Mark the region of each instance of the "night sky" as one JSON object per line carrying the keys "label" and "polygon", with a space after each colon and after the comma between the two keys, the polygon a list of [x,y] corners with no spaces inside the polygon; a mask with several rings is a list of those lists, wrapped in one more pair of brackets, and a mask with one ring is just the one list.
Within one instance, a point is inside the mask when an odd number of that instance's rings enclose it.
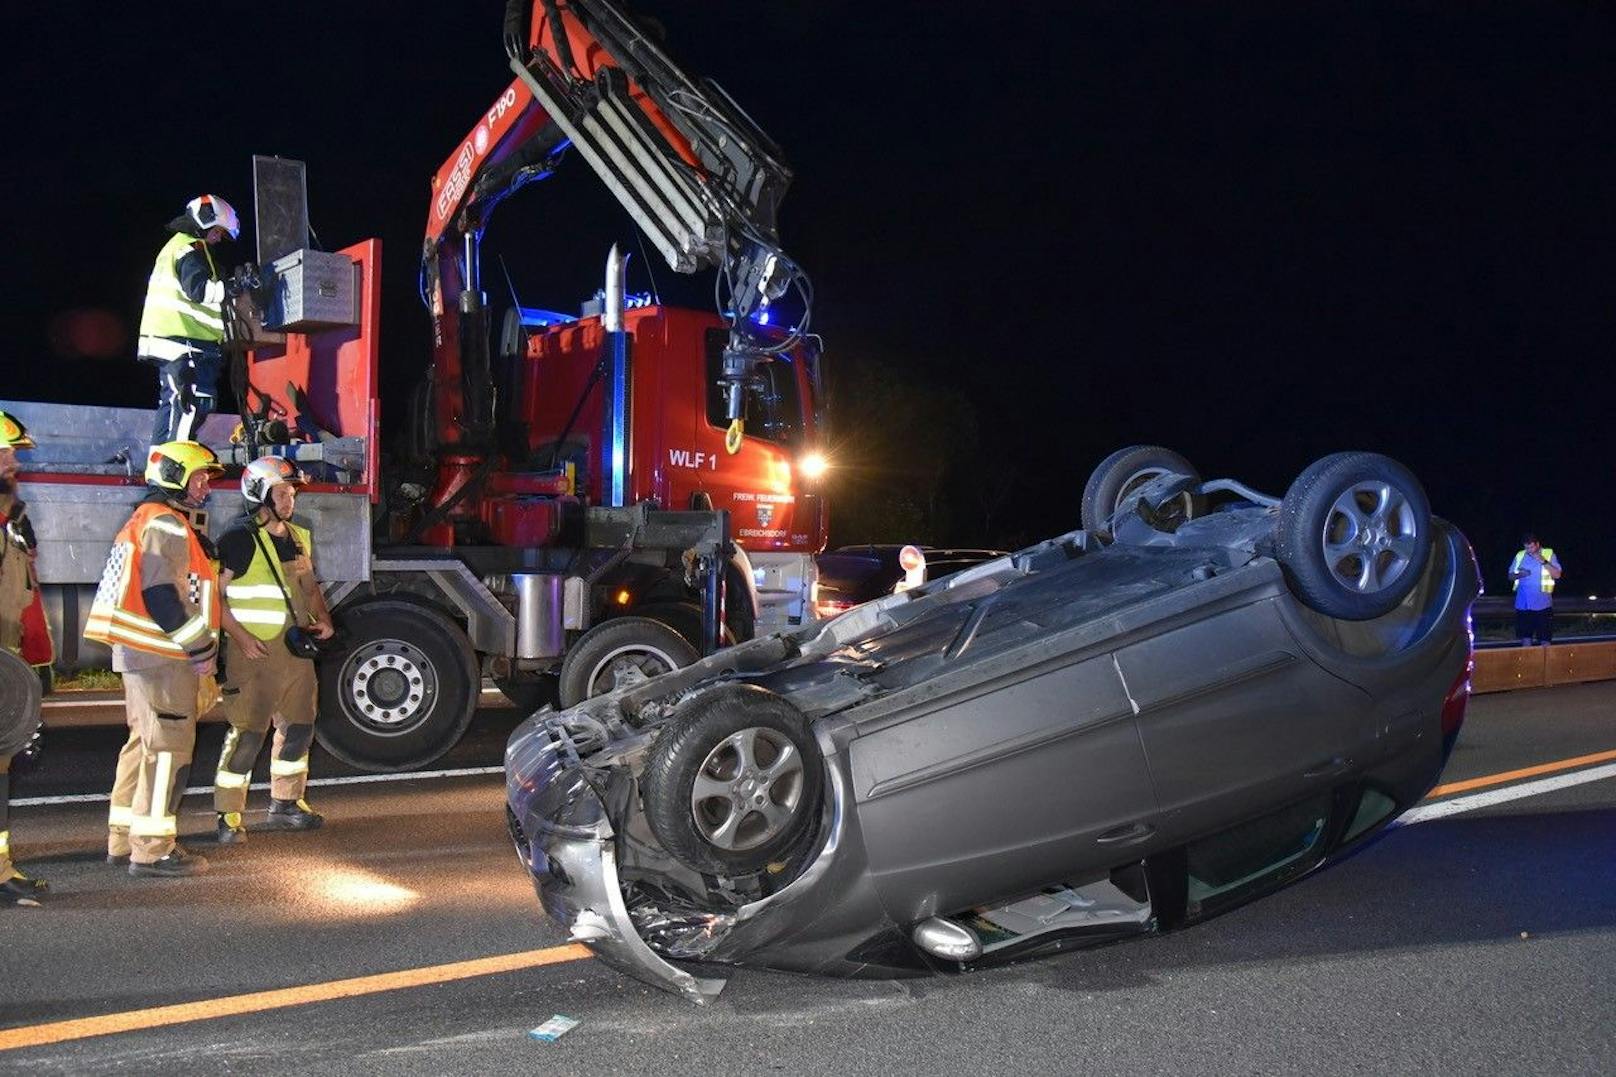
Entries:
{"label": "night sky", "polygon": [[[717,78],[781,145],[797,176],[780,214],[783,243],[812,274],[834,397],[835,445],[847,505],[918,482],[915,454],[956,452],[931,535],[875,535],[832,530],[835,542],[917,538],[1005,547],[1077,526],[1078,496],[1091,466],[1123,444],[1166,443],[1211,475],[1229,475],[1278,494],[1316,456],[1347,448],[1393,454],[1423,479],[1434,507],[1471,536],[1495,594],[1522,529],[1535,528],[1566,563],[1565,594],[1610,594],[1616,581],[1616,500],[1611,479],[1611,361],[1616,302],[1612,14],[1587,4],[1288,4],[700,2],[635,4],[666,23],[669,49],[691,72]],[[251,221],[251,154],[280,154],[308,162],[312,225],[327,248],[380,235],[388,290],[382,343],[387,414],[394,415],[428,355],[428,322],[414,291],[430,176],[510,79],[502,50],[500,0],[419,5],[331,2],[315,4],[65,3],[33,6],[8,32],[6,382],[0,396],[152,406],[151,372],[133,361],[133,330],[163,224],[202,190],[224,195]],[[525,189],[496,214],[485,248],[485,288],[503,294],[502,258],[525,305],[568,309],[597,288],[606,249],[615,239],[636,253],[630,287],[652,288],[630,221],[576,158],[555,179]],[[881,431],[859,411],[872,386],[907,386],[948,420],[927,431]],[[711,279],[679,280],[658,260],[651,268],[663,299],[707,306]],[[250,230],[228,261],[252,257]]]}

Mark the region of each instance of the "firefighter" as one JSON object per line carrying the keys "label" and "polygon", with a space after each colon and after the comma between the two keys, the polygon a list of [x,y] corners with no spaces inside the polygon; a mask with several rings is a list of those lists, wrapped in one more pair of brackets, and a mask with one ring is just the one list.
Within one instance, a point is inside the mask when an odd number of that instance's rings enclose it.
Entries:
{"label": "firefighter", "polygon": [[160,250],[150,277],[140,325],[137,355],[158,368],[159,399],[151,445],[195,439],[203,420],[213,411],[223,366],[224,308],[227,293],[237,289],[218,270],[212,249],[226,238],[236,239],[240,230],[238,214],[224,199],[203,194],[187,203],[185,211],[166,225],[173,234]]}
{"label": "firefighter", "polygon": [[268,730],[274,728],[270,767],[272,804],[261,830],[311,830],[324,821],[304,800],[316,710],[317,684],[309,636],[323,640],[334,634],[330,616],[313,571],[311,532],[292,521],[297,490],[305,480],[289,462],[271,455],[251,462],[240,480],[246,515],[219,537],[220,581],[226,599],[222,617],[229,653],[224,688],[224,708],[231,727],[223,746],[216,774],[214,799],[219,842],[232,844],[247,839],[243,818],[251,772]]}
{"label": "firefighter", "polygon": [[197,718],[216,701],[215,667],[220,611],[217,577],[203,509],[212,477],[223,470],[212,450],[193,441],[172,441],[150,451],[144,476],[151,489],[116,537],[88,618],[85,636],[112,646],[114,669],[123,674],[129,737],[119,757],[109,813],[108,861],[127,864],[132,876],[189,876],[205,871],[206,859],[189,853],[176,842],[177,815],[193,755]]}
{"label": "firefighter", "polygon": [[[16,450],[36,447],[22,423],[0,410],[0,529],[0,639],[0,646],[30,661],[25,639],[24,622],[39,597],[32,563],[36,542],[24,503],[17,496],[15,481],[18,470]],[[11,860],[9,822],[9,784],[12,755],[0,755],[0,905],[37,904],[36,897],[48,889],[46,883],[17,871]],[[38,716],[24,716],[27,721]]]}

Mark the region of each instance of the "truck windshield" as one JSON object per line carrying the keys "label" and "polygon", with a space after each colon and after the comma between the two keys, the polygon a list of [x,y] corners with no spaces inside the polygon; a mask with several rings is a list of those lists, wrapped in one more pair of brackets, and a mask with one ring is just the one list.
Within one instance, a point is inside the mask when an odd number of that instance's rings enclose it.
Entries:
{"label": "truck windshield", "polygon": [[[782,444],[795,445],[802,440],[804,427],[801,395],[797,378],[795,356],[785,353],[757,366],[755,379],[746,391],[744,420],[746,435]],[[715,330],[707,333],[706,372],[708,385],[707,414],[709,424],[720,429],[728,427],[725,392],[721,380],[723,348],[728,337],[724,332]]]}

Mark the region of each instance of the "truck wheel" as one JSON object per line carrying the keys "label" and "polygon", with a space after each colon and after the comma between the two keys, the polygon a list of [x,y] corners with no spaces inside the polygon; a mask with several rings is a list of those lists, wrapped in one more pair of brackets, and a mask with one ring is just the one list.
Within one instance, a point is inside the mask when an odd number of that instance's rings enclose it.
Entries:
{"label": "truck wheel", "polygon": [[[1080,509],[1081,525],[1085,531],[1109,538],[1110,519],[1129,493],[1166,473],[1187,475],[1199,483],[1201,477],[1188,460],[1175,451],[1157,446],[1129,446],[1108,456],[1094,469],[1084,488]],[[1198,495],[1186,493],[1181,496],[1181,522],[1202,514],[1204,510],[1203,499]]]}
{"label": "truck wheel", "polygon": [[1409,594],[1423,574],[1431,553],[1433,538],[1430,507],[1423,487],[1409,470],[1390,457],[1368,452],[1342,452],[1321,458],[1299,475],[1284,496],[1276,529],[1274,549],[1293,592],[1309,607],[1324,615],[1349,620],[1369,620],[1390,612]]}
{"label": "truck wheel", "polygon": [[692,698],[659,733],[649,752],[640,785],[647,822],[668,853],[697,871],[727,875],[751,874],[787,857],[818,815],[823,785],[823,760],[803,715],[787,701],[754,685],[724,685]]}
{"label": "truck wheel", "polygon": [[319,719],[315,726],[319,741],[333,756],[355,767],[372,771],[401,771],[420,767],[441,757],[461,738],[474,713],[481,684],[476,656],[462,628],[434,609],[409,601],[386,599],[360,605],[337,615],[347,646],[319,663]]}
{"label": "truck wheel", "polygon": [[733,638],[730,642],[746,642],[755,638],[757,615],[751,601],[751,594],[740,568],[731,561],[725,566],[726,578],[726,629]]}
{"label": "truck wheel", "polygon": [[[702,638],[702,611],[700,607],[688,602],[660,602],[636,608],[635,615],[660,622],[672,628],[694,648],[700,653]],[[720,635],[720,647],[735,645],[736,637],[731,625],[727,624],[722,627]]]}
{"label": "truck wheel", "polygon": [[564,709],[584,700],[693,663],[698,657],[697,650],[670,626],[645,617],[622,616],[604,622],[588,630],[564,657],[560,674],[560,704]]}

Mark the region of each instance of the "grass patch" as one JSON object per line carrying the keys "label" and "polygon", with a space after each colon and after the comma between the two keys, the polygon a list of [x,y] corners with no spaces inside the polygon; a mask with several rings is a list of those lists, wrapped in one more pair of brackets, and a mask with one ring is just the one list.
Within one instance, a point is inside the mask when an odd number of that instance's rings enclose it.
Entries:
{"label": "grass patch", "polygon": [[54,686],[57,691],[122,691],[122,676],[109,670],[91,669],[58,676]]}

